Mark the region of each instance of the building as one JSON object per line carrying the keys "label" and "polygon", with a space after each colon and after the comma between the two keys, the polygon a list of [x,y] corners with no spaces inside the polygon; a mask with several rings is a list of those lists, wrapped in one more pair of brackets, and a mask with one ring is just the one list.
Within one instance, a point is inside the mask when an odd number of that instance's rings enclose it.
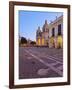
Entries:
{"label": "building", "polygon": [[36,32],[36,44],[39,46],[49,46],[50,48],[53,47],[57,48],[60,47],[62,48],[63,44],[63,16],[61,16],[57,18],[56,16],[56,18],[53,22],[49,23],[48,23],[46,19],[45,22],[42,28],[42,31],[39,26]]}

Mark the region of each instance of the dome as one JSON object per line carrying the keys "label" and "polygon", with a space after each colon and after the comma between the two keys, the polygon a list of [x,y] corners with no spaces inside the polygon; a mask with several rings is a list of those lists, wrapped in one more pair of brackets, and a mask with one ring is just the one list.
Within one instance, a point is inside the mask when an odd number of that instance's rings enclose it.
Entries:
{"label": "dome", "polygon": [[36,33],[37,36],[41,36],[41,31],[39,26]]}
{"label": "dome", "polygon": [[40,27],[38,27],[37,32],[37,33],[41,32]]}
{"label": "dome", "polygon": [[45,24],[47,24],[47,20],[45,20]]}
{"label": "dome", "polygon": [[48,25],[47,20],[45,20],[45,24],[43,26],[43,32],[47,32],[48,30]]}

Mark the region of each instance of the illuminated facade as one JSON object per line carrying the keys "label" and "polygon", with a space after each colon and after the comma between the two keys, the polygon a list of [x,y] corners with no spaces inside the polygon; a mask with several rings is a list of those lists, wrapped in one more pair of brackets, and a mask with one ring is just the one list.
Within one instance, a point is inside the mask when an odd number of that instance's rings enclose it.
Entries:
{"label": "illuminated facade", "polygon": [[63,16],[61,16],[57,18],[52,22],[48,24],[46,19],[45,22],[45,24],[43,26],[42,31],[39,26],[36,32],[36,44],[39,46],[49,46],[50,48],[53,47],[57,48],[58,47],[62,47],[63,45]]}

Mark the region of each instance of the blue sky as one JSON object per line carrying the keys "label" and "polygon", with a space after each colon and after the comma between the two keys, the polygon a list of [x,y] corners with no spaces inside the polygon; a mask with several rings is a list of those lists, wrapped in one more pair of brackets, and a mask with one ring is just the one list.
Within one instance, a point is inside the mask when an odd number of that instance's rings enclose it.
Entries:
{"label": "blue sky", "polygon": [[32,40],[36,40],[36,31],[39,25],[42,30],[42,26],[44,25],[46,19],[48,22],[49,23],[54,20],[56,19],[56,15],[58,17],[62,15],[64,13],[58,12],[59,13],[55,12],[46,12],[32,11],[28,11],[20,10],[19,13],[19,34],[21,38],[22,36],[28,39]]}

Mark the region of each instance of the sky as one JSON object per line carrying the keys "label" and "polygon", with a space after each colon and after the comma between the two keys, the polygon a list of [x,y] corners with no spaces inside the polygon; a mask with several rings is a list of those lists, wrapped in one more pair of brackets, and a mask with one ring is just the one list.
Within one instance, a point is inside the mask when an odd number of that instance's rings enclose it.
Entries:
{"label": "sky", "polygon": [[39,25],[41,30],[42,30],[42,28],[45,22],[46,19],[48,23],[49,23],[54,20],[56,19],[56,15],[58,17],[64,14],[60,12],[45,12],[41,11],[43,12],[37,11],[28,11],[20,10],[19,13],[19,33],[20,37],[26,37],[24,38],[29,39],[35,41],[36,39],[36,31],[38,28]]}

